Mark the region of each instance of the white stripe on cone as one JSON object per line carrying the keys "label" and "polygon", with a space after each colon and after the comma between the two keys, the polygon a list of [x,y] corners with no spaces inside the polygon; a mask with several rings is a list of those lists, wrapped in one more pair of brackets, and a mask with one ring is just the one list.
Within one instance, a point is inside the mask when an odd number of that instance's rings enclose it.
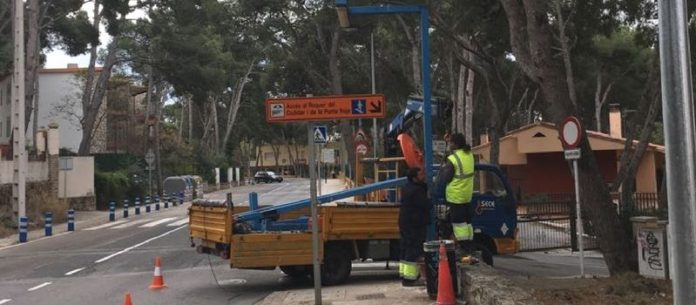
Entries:
{"label": "white stripe on cone", "polygon": [[160,267],[155,267],[154,274],[154,276],[162,276],[161,270]]}

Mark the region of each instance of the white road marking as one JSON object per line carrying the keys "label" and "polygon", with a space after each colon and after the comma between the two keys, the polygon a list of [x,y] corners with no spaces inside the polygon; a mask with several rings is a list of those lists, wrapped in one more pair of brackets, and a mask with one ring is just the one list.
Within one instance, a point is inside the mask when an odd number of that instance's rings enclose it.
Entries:
{"label": "white road marking", "polygon": [[177,217],[168,217],[170,218],[165,218],[155,221],[151,222],[141,226],[139,227],[142,228],[153,227],[158,225],[164,223],[177,219]]}
{"label": "white road marking", "polygon": [[168,235],[174,232],[187,227],[188,226],[182,226],[166,232],[162,234],[149,239],[144,241],[140,243],[124,249],[95,261],[95,263],[101,263],[106,261],[112,258],[132,250],[153,241]]}
{"label": "white road marking", "polygon": [[109,229],[121,229],[137,225],[145,222],[150,221],[150,219],[140,219],[138,220],[130,221],[126,223],[121,224],[117,226],[112,227]]}
{"label": "white road marking", "polygon": [[77,273],[87,268],[83,267],[81,268],[80,268],[70,271],[66,273],[65,272],[65,276],[69,276]]}
{"label": "white road marking", "polygon": [[3,299],[1,300],[0,301],[0,305],[5,304],[13,300],[11,299]]}
{"label": "white road marking", "polygon": [[222,286],[227,285],[241,285],[246,284],[247,281],[244,279],[229,279],[225,280],[221,280],[217,283]]}
{"label": "white road marking", "polygon": [[173,227],[182,225],[190,223],[188,218],[185,218],[183,219],[166,225],[169,227]]}
{"label": "white road marking", "polygon": [[124,223],[129,221],[127,220],[119,220],[117,221],[111,222],[104,224],[88,228],[84,229],[86,231],[96,230],[105,228]]}
{"label": "white road marking", "polygon": [[42,288],[52,284],[52,282],[45,282],[41,284],[34,287],[28,289],[27,291],[31,292]]}

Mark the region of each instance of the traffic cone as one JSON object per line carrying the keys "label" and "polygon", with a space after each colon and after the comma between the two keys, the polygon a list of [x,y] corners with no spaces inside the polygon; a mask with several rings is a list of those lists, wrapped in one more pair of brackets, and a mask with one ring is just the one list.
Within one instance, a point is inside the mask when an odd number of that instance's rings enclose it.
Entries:
{"label": "traffic cone", "polygon": [[132,302],[131,298],[131,294],[128,292],[126,292],[125,297],[124,305],[133,305]]}
{"label": "traffic cone", "polygon": [[455,305],[456,303],[454,292],[452,285],[452,281],[451,274],[449,268],[449,264],[445,247],[445,243],[440,243],[439,254],[438,280],[437,301],[437,305]]}
{"label": "traffic cone", "polygon": [[159,255],[155,260],[155,265],[154,274],[151,285],[148,287],[151,289],[160,289],[168,287],[165,285],[164,280],[161,270],[161,263]]}

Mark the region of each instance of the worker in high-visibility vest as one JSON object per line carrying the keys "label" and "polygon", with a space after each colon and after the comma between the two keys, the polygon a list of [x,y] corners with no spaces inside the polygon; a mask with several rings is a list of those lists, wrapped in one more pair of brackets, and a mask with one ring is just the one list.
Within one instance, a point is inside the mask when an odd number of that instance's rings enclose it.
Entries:
{"label": "worker in high-visibility vest", "polygon": [[432,204],[427,195],[427,186],[425,180],[425,171],[418,168],[410,168],[407,172],[408,183],[401,190],[401,202],[399,214],[400,244],[400,261],[399,268],[403,286],[413,286],[418,285],[419,271],[419,262],[424,256],[423,244],[426,238],[427,227],[430,222],[430,212],[432,208]]}
{"label": "worker in high-visibility vest", "polygon": [[471,147],[467,144],[464,135],[457,133],[449,137],[449,145],[451,153],[447,158],[440,170],[437,181],[441,186],[445,184],[445,199],[450,211],[450,219],[454,236],[463,254],[471,254],[474,234],[472,223],[472,210],[470,206],[470,202],[473,194],[474,180],[474,157],[471,151]]}

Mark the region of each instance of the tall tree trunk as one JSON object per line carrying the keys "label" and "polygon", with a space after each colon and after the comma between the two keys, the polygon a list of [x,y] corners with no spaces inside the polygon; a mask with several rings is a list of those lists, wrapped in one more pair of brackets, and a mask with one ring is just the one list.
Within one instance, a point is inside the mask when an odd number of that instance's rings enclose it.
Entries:
{"label": "tall tree trunk", "polygon": [[557,22],[559,33],[559,38],[563,60],[567,85],[568,95],[572,104],[577,108],[578,106],[576,89],[575,91],[574,75],[571,58],[571,48],[569,45],[569,39],[566,33],[566,27],[569,21],[564,20],[561,6],[562,0],[553,0],[556,16],[559,22]]}
{"label": "tall tree trunk", "polygon": [[413,84],[416,91],[422,90],[421,86],[422,86],[420,66],[420,61],[421,57],[420,50],[419,39],[420,35],[414,35],[414,32],[417,32],[417,28],[412,29],[409,27],[400,15],[397,15],[397,18],[406,36],[409,43],[410,49],[410,53],[412,77]]}
{"label": "tall tree trunk", "polygon": [[[83,104],[83,109],[84,109],[82,122],[82,138],[79,149],[79,155],[88,155],[90,152],[91,144],[95,131],[97,127],[95,123],[103,102],[106,93],[107,87],[111,74],[111,70],[116,61],[117,45],[117,37],[114,37],[112,42],[108,45],[106,58],[101,72],[94,87],[94,91],[90,90],[92,94],[90,98],[87,99],[87,105]],[[83,103],[86,101],[83,97]]]}
{"label": "tall tree trunk", "polygon": [[160,125],[162,108],[163,104],[162,97],[162,89],[158,88],[156,91],[155,100],[154,111],[157,118],[157,122],[155,125],[155,154],[157,171],[156,172],[156,184],[158,193],[167,196],[163,193],[162,182],[163,182],[162,175],[161,157],[160,140]]}
{"label": "tall tree trunk", "polygon": [[[41,5],[39,0],[28,0],[26,12],[27,23],[25,71],[25,131],[27,130],[33,113],[34,121],[38,120],[34,110],[37,103],[34,100],[37,90],[38,76],[38,70],[40,55],[40,11]],[[35,135],[37,130],[34,126],[33,144],[36,148],[36,139]]]}
{"label": "tall tree trunk", "polygon": [[214,141],[213,139],[214,151],[214,152],[217,157],[220,153],[220,139],[219,124],[217,108],[217,100],[216,98],[212,98],[212,109],[211,107],[212,114],[214,133]]}
{"label": "tall tree trunk", "polygon": [[[465,129],[464,127],[466,141],[469,145],[473,146],[473,129],[474,95],[475,73],[473,69],[468,69],[467,78],[466,88],[465,109]],[[473,60],[473,56],[470,52],[466,52],[469,53],[469,58]]]}
{"label": "tall tree trunk", "polygon": [[452,101],[451,118],[451,124],[450,131],[454,133],[457,131],[457,124],[458,102],[458,96],[457,77],[459,76],[459,72],[455,77],[455,63],[453,54],[454,50],[448,53],[448,72],[450,95],[450,100]]}
{"label": "tall tree trunk", "polygon": [[[511,46],[516,59],[525,73],[540,86],[544,99],[549,104],[548,111],[560,132],[561,124],[566,116],[577,114],[574,104],[569,100],[570,92],[568,86],[573,83],[565,81],[564,64],[558,62],[552,49],[552,32],[546,0],[500,0],[506,14],[508,22]],[[633,247],[631,236],[627,232],[616,212],[612,207],[608,186],[605,184],[585,132],[581,144],[583,155],[578,162],[581,203],[593,224],[598,235],[599,245],[611,275],[625,271],[634,270],[637,265],[632,253]]]}
{"label": "tall tree trunk", "polygon": [[188,109],[188,143],[191,144],[193,139],[193,100],[189,96],[187,105]]}
{"label": "tall tree trunk", "polygon": [[225,134],[220,149],[221,152],[224,152],[232,132],[233,127],[237,117],[238,111],[241,105],[241,100],[243,92],[249,76],[256,62],[256,59],[253,59],[250,64],[245,74],[238,80],[236,84],[234,93],[229,105],[226,126]]}
{"label": "tall tree trunk", "polygon": [[[608,95],[611,91],[615,82],[615,80],[610,83],[606,88],[602,89],[602,74],[603,73],[599,72],[596,78],[597,86],[596,84],[595,99],[595,111],[596,131],[602,132],[602,118],[601,116],[603,107],[607,100]],[[601,92],[604,90],[604,93]]]}
{"label": "tall tree trunk", "polygon": [[[96,75],[96,65],[98,46],[97,44],[93,44],[90,49],[90,54],[88,67],[86,72],[82,98],[82,109],[83,117],[81,121],[85,120],[87,113],[89,113],[92,101],[94,86],[94,82]],[[95,29],[99,29],[101,19],[100,8],[100,0],[94,0],[93,21],[92,25]],[[82,148],[83,146],[81,142],[79,150],[81,155],[89,153]],[[83,129],[82,142],[85,142],[85,135],[87,131]],[[80,125],[85,125],[82,121]],[[89,146],[88,142],[87,146]]]}
{"label": "tall tree trunk", "polygon": [[455,117],[452,119],[456,121],[456,129],[453,130],[454,133],[458,133],[465,134],[466,129],[464,125],[469,125],[465,121],[465,115],[466,107],[465,109],[466,89],[466,81],[467,69],[464,65],[460,65],[459,68],[457,87],[457,93],[456,106],[457,112]]}

